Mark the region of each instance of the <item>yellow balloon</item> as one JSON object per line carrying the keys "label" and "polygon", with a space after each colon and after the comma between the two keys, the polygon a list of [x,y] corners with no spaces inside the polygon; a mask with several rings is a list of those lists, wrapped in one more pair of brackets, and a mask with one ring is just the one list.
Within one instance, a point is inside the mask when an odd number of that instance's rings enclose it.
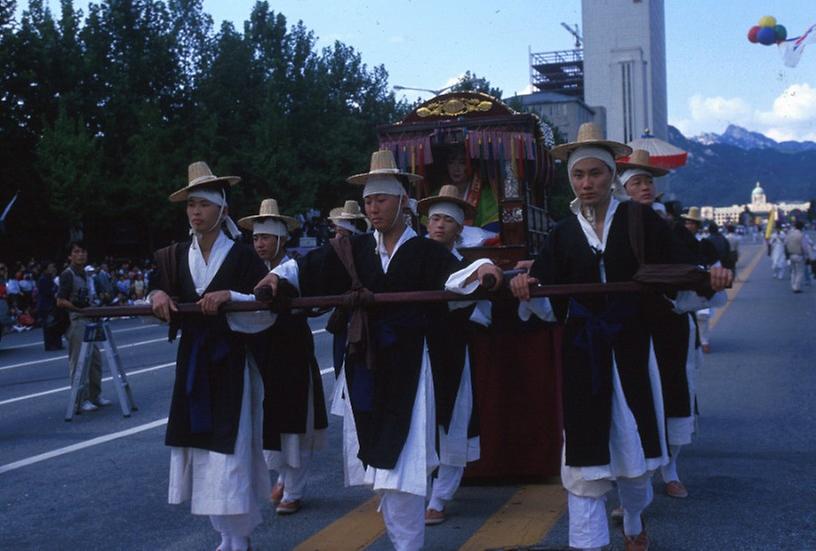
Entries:
{"label": "yellow balloon", "polygon": [[761,27],[775,27],[777,24],[777,20],[772,16],[764,16],[760,18],[758,25]]}

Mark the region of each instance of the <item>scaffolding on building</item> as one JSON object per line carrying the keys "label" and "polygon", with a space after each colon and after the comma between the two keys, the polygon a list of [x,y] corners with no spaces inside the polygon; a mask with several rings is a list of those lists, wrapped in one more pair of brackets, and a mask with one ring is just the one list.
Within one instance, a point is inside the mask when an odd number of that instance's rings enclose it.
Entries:
{"label": "scaffolding on building", "polygon": [[583,49],[578,49],[535,53],[529,51],[530,77],[530,84],[539,91],[554,92],[584,99],[584,82]]}

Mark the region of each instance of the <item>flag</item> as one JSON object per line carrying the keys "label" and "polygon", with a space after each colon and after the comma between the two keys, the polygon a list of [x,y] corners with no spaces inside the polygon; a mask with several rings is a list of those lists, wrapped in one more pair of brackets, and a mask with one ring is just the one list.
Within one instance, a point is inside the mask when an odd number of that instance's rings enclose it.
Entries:
{"label": "flag", "polygon": [[15,203],[19,194],[19,191],[15,193],[15,194],[9,202],[5,208],[0,216],[0,222],[6,221],[5,220],[8,214],[12,207]]}
{"label": "flag", "polygon": [[796,67],[807,44],[816,42],[816,23],[807,29],[801,36],[791,39],[785,41],[783,55],[784,64],[789,67]]}
{"label": "flag", "polygon": [[772,208],[770,211],[766,228],[765,233],[765,239],[770,241],[770,239],[775,227],[776,215],[776,210]]}

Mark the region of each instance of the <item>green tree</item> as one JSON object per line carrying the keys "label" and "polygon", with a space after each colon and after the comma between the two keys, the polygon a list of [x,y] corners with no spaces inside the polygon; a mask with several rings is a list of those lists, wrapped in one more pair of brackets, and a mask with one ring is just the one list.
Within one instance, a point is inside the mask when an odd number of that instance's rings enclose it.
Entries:
{"label": "green tree", "polygon": [[100,193],[100,154],[98,144],[81,122],[67,114],[66,110],[62,108],[53,126],[46,127],[36,149],[37,157],[37,168],[47,188],[48,200],[47,204],[51,214],[66,225],[75,226],[83,226],[101,209],[106,207],[106,197]]}
{"label": "green tree", "polygon": [[467,92],[469,91],[485,93],[498,99],[502,98],[503,92],[501,89],[492,86],[489,80],[483,77],[478,77],[475,73],[471,73],[468,69],[465,73],[451,89],[451,91],[458,92]]}

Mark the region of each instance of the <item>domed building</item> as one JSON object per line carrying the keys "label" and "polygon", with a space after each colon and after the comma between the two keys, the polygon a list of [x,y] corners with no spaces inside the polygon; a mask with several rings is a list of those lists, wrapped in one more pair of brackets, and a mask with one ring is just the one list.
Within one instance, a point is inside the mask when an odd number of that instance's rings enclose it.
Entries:
{"label": "domed building", "polygon": [[771,210],[777,210],[777,213],[786,216],[797,210],[805,212],[810,208],[810,202],[791,202],[769,203],[764,190],[758,180],[751,194],[751,203],[740,205],[733,205],[729,207],[715,207],[707,206],[701,207],[701,214],[705,219],[714,221],[719,225],[730,223],[741,223],[740,216],[748,210],[756,220],[756,217],[767,219]]}
{"label": "domed building", "polygon": [[759,181],[757,181],[756,185],[751,194],[751,207],[759,207],[763,206],[767,204],[766,200],[766,196],[762,187],[761,186]]}

